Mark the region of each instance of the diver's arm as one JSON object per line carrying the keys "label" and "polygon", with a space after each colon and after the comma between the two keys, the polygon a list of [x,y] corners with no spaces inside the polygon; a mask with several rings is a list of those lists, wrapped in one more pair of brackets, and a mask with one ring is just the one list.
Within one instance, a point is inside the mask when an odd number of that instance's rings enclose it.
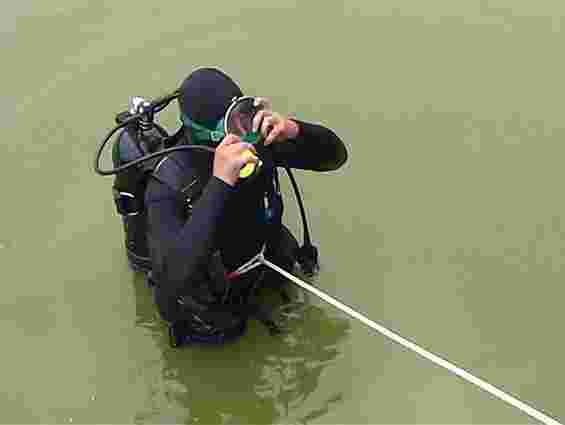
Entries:
{"label": "diver's arm", "polygon": [[183,293],[183,289],[189,279],[197,270],[202,265],[206,263],[213,248],[214,236],[226,202],[231,193],[233,188],[216,177],[212,177],[204,189],[202,195],[193,207],[191,218],[185,222],[179,210],[178,196],[172,189],[156,180],[151,180],[148,185],[146,200],[148,215],[148,224],[152,258],[153,264],[157,265],[156,274],[158,289],[156,293],[156,301],[162,316],[167,320],[171,319],[176,309],[177,298]]}
{"label": "diver's arm", "polygon": [[295,119],[291,119],[298,124],[299,130],[298,135],[296,138],[272,144],[274,160],[277,166],[316,171],[331,171],[336,170],[342,166],[347,160],[348,154],[344,144],[338,136],[331,130],[323,126],[302,121]]}

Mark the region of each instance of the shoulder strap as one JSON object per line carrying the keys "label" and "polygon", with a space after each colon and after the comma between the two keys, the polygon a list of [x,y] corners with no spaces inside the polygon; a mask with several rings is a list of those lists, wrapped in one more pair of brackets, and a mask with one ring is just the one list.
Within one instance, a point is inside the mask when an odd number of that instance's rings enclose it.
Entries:
{"label": "shoulder strap", "polygon": [[180,208],[184,215],[188,218],[194,204],[200,196],[210,177],[210,159],[202,156],[192,155],[190,153],[179,151],[165,157],[158,162],[152,171],[151,176],[169,187],[177,194]]}
{"label": "shoulder strap", "polygon": [[177,155],[171,154],[161,158],[155,165],[150,175],[176,192],[181,192],[183,185],[183,181],[188,175],[192,176],[195,172],[184,159],[182,155]]}

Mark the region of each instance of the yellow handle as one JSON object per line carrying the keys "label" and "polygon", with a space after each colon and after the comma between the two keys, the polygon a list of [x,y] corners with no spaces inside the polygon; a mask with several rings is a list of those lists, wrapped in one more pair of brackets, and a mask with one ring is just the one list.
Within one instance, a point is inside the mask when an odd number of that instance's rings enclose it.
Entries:
{"label": "yellow handle", "polygon": [[[241,179],[242,178],[246,178],[250,176],[254,173],[255,169],[261,167],[262,163],[259,159],[257,163],[248,163],[243,167],[241,169],[239,174]],[[248,150],[243,153],[247,157],[256,157],[253,153],[252,151]]]}

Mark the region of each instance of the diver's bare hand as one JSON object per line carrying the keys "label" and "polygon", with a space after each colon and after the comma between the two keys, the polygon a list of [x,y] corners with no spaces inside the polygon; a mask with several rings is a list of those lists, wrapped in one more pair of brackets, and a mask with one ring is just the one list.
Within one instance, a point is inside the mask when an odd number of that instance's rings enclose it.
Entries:
{"label": "diver's bare hand", "polygon": [[216,149],[214,157],[213,171],[213,175],[220,179],[229,185],[234,186],[238,180],[240,171],[242,167],[249,163],[256,163],[258,160],[255,149],[251,144],[242,142],[238,136],[231,134],[224,137]]}
{"label": "diver's bare hand", "polygon": [[273,111],[269,100],[265,98],[257,98],[255,101],[255,106],[261,106],[262,108],[255,116],[253,122],[253,131],[259,130],[265,139],[264,145],[268,145],[272,143],[296,138],[299,132],[298,124],[294,121],[285,117],[281,114]]}

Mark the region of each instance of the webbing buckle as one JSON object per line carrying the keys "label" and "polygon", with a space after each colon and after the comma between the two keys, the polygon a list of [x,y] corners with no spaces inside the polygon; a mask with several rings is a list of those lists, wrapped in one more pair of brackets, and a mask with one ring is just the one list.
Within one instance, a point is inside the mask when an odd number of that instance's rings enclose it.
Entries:
{"label": "webbing buckle", "polygon": [[114,200],[117,210],[120,215],[127,216],[134,216],[139,215],[141,211],[140,204],[136,197],[132,193],[120,191],[116,189],[113,189]]}
{"label": "webbing buckle", "polygon": [[226,279],[230,280],[239,276],[247,272],[264,264],[265,259],[264,255],[266,248],[266,244],[263,244],[261,251],[256,255],[237,269],[236,270],[226,274]]}

